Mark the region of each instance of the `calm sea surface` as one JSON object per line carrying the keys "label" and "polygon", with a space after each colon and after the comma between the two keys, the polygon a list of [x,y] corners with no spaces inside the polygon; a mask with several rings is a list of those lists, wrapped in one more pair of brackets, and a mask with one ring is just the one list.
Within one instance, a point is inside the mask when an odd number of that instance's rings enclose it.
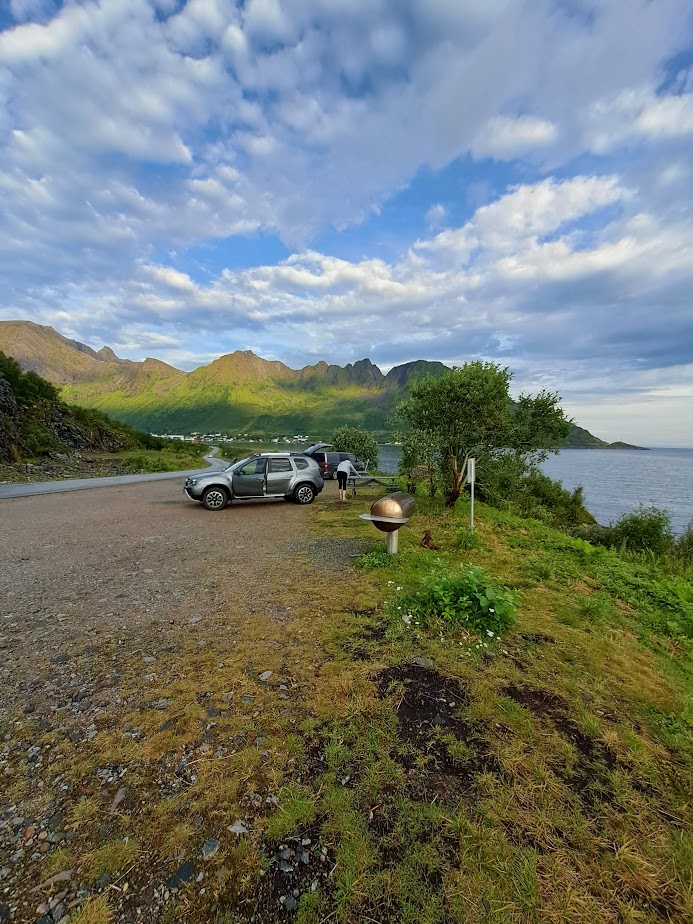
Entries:
{"label": "calm sea surface", "polygon": [[[606,525],[633,510],[640,504],[653,505],[667,510],[671,516],[672,527],[676,533],[682,533],[693,518],[693,449],[655,449],[646,451],[566,449],[556,456],[550,455],[543,468],[547,475],[562,482],[567,489],[572,490],[578,485],[583,485],[586,506],[599,522]],[[380,449],[380,466],[383,471],[395,472],[401,453],[398,446],[382,445]]]}

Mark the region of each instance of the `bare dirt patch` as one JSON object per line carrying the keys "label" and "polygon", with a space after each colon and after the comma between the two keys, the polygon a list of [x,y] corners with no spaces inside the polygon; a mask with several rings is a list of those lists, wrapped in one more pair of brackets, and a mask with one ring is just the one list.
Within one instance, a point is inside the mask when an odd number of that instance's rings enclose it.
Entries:
{"label": "bare dirt patch", "polygon": [[577,760],[571,771],[563,774],[564,780],[587,810],[594,810],[599,802],[612,802],[614,797],[608,775],[618,764],[616,756],[604,743],[586,734],[568,714],[568,705],[562,698],[545,690],[509,685],[503,690],[503,694],[528,709],[536,716],[553,725],[556,731],[568,740],[576,750]]}
{"label": "bare dirt patch", "polygon": [[406,662],[383,670],[376,677],[377,693],[382,698],[388,695],[395,697],[400,739],[406,746],[397,757],[407,773],[408,788],[412,797],[427,801],[435,798],[443,804],[454,804],[472,787],[477,776],[484,771],[498,772],[497,760],[490,754],[477,725],[461,719],[459,713],[468,700],[468,690],[460,681],[445,676],[430,668]]}
{"label": "bare dirt patch", "polygon": [[311,893],[320,888],[329,890],[329,875],[335,860],[329,855],[328,848],[320,842],[319,827],[311,826],[295,836],[276,841],[265,840],[261,846],[265,860],[259,881],[253,896],[254,909],[248,919],[252,922],[277,922],[290,919],[297,908],[302,895]]}

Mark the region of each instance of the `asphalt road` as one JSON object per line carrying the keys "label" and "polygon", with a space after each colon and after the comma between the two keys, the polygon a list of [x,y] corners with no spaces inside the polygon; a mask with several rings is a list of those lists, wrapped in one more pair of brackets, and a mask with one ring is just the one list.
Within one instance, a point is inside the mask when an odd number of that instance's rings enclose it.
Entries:
{"label": "asphalt road", "polygon": [[208,469],[201,469],[147,474],[64,480],[11,485],[0,485],[0,499],[21,497],[107,487],[135,485],[143,482],[182,478],[204,471],[217,470],[225,468],[227,464],[224,460],[214,458],[219,449],[214,448],[204,458],[209,464]]}

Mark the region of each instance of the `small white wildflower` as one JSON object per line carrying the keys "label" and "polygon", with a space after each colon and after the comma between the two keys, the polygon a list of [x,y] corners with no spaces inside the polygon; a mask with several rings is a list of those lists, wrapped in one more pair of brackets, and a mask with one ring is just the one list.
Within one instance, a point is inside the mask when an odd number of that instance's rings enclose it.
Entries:
{"label": "small white wildflower", "polygon": [[396,591],[401,591],[402,589],[402,587],[401,586],[397,586],[396,589]]}
{"label": "small white wildflower", "polygon": [[487,635],[490,637],[494,637],[494,632],[490,630],[487,630]]}
{"label": "small white wildflower", "polygon": [[402,616],[402,621],[407,625],[409,625],[411,621],[411,616],[407,614],[406,614]]}
{"label": "small white wildflower", "polygon": [[493,608],[489,608],[489,612],[491,613],[495,613],[495,609]]}

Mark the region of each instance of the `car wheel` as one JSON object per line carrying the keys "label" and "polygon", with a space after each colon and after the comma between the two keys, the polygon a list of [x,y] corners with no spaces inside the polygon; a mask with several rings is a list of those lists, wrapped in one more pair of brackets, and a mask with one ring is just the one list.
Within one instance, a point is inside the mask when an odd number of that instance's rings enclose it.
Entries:
{"label": "car wheel", "polygon": [[210,486],[204,490],[202,497],[202,504],[207,510],[216,511],[223,509],[227,505],[229,498],[227,491],[223,487],[217,486]]}
{"label": "car wheel", "polygon": [[294,498],[296,502],[302,505],[310,504],[314,499],[316,495],[316,490],[311,484],[303,483],[296,488],[294,494]]}

